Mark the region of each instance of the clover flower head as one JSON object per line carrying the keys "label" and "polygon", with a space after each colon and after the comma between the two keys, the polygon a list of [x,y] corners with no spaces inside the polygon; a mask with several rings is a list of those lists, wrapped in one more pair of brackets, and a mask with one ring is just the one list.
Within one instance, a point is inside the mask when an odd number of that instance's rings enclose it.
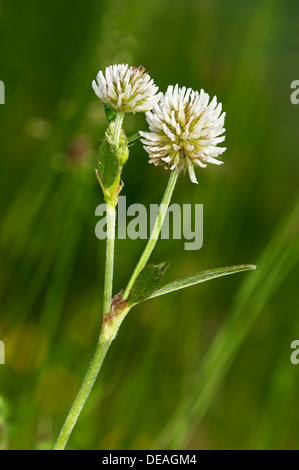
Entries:
{"label": "clover flower head", "polygon": [[219,165],[223,163],[216,158],[227,149],[216,146],[221,142],[225,141],[225,137],[221,135],[225,132],[224,125],[225,113],[221,114],[222,104],[218,103],[215,96],[209,104],[209,95],[202,90],[199,92],[176,85],[168,87],[165,95],[160,95],[160,99],[152,111],[145,113],[150,132],[139,132],[142,137],[141,141],[150,158],[149,162],[158,165],[162,165],[166,168],[175,169],[179,172],[188,170],[191,181],[197,183],[194,166],[205,168],[208,163]]}
{"label": "clover flower head", "polygon": [[130,67],[126,64],[111,65],[105,69],[105,74],[100,70],[95,81],[93,79],[92,86],[96,94],[101,101],[118,112],[123,113],[128,113],[145,112],[151,110],[157,103],[159,99],[158,89],[149,75],[142,66],[136,67]]}

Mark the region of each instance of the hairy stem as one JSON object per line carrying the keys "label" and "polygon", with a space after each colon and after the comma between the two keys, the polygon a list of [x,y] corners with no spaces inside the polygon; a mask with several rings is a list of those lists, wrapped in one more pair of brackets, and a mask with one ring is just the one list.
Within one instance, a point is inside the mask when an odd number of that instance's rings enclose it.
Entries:
{"label": "hairy stem", "polygon": [[165,217],[175,186],[178,176],[178,172],[175,170],[173,170],[170,175],[169,181],[166,189],[161,203],[159,209],[156,220],[149,239],[144,251],[135,269],[125,290],[123,297],[124,300],[128,298],[135,281],[139,274],[145,266],[157,242]]}
{"label": "hairy stem", "polygon": [[124,117],[124,114],[122,113],[117,113],[116,116],[115,120],[114,127],[113,139],[115,147],[118,148],[119,144],[120,135],[123,121]]}
{"label": "hairy stem", "polygon": [[[117,195],[114,200],[110,201],[106,200],[107,218],[107,230],[106,253],[105,273],[103,303],[103,324],[96,351],[87,373],[84,379],[78,394],[69,412],[55,445],[54,450],[63,450],[67,443],[71,433],[83,408],[96,379],[111,343],[114,338],[123,319],[129,309],[124,309],[122,313],[108,323],[105,320],[110,312],[112,295],[113,283],[114,248],[115,238],[115,224],[117,200]],[[115,123],[113,138],[113,142],[116,148],[118,148],[124,114],[117,112]]]}
{"label": "hairy stem", "polygon": [[[104,286],[103,311],[104,316],[110,312],[110,308],[112,296],[113,280],[114,253],[115,237],[115,228],[116,208],[118,200],[116,196],[114,201],[111,202],[106,199],[107,221],[107,230],[106,253],[105,275]],[[114,126],[113,139],[114,144],[116,148],[118,148],[121,131],[124,115],[123,113],[117,113]]]}
{"label": "hairy stem", "polygon": [[54,450],[64,450],[73,429],[84,406],[101,368],[103,361],[112,342],[115,337],[122,322],[131,307],[127,307],[109,323],[104,323],[102,329],[95,354],[75,400],[70,410],[54,447]]}
{"label": "hairy stem", "polygon": [[116,209],[112,204],[106,203],[107,219],[107,229],[106,252],[106,257],[105,274],[104,287],[103,310],[103,315],[107,315],[110,311],[111,299],[112,299],[113,277],[114,254],[115,232],[115,225]]}

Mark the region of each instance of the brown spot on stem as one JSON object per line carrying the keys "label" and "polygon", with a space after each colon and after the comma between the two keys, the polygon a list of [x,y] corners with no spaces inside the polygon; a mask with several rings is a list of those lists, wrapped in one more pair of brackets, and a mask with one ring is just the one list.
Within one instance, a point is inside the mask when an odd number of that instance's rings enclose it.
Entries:
{"label": "brown spot on stem", "polygon": [[119,293],[114,296],[111,302],[111,307],[110,312],[104,315],[103,318],[103,325],[110,323],[123,311],[126,306],[128,301],[126,300],[122,300],[123,292],[123,288]]}

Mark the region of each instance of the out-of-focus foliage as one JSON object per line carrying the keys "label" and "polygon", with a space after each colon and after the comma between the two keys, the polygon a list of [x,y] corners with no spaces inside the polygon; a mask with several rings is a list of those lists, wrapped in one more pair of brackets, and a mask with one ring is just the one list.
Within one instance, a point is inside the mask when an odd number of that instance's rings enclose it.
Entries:
{"label": "out-of-focus foliage", "polygon": [[[204,243],[200,251],[184,251],[184,240],[160,240],[150,260],[156,263],[167,260],[171,263],[165,275],[166,282],[209,268],[246,263],[258,264],[257,271],[215,280],[143,303],[131,311],[109,353],[99,378],[68,444],[72,449],[228,448],[298,448],[297,434],[299,415],[296,398],[299,384],[297,368],[289,361],[291,341],[299,338],[298,305],[298,118],[299,108],[290,103],[290,83],[299,78],[298,62],[299,44],[298,19],[299,5],[295,0],[182,0],[101,0],[25,0],[2,0],[0,6],[0,78],[5,84],[6,104],[0,106],[1,147],[0,170],[1,190],[0,338],[5,344],[6,365],[0,365],[0,447],[13,449],[48,448],[56,437],[92,357],[100,327],[105,244],[95,238],[95,207],[103,201],[94,173],[98,147],[106,126],[105,111],[92,91],[91,82],[98,70],[115,63],[143,64],[162,91],[176,83],[216,94],[227,112],[225,165],[197,171],[199,186],[191,184],[187,177],[180,177],[172,202],[204,204]],[[159,204],[167,182],[168,172],[150,165],[139,141],[135,143],[122,175],[127,203]],[[144,245],[144,240],[126,240],[116,242],[115,293],[125,286]],[[126,116],[125,129],[128,135],[146,127],[144,115]]]}

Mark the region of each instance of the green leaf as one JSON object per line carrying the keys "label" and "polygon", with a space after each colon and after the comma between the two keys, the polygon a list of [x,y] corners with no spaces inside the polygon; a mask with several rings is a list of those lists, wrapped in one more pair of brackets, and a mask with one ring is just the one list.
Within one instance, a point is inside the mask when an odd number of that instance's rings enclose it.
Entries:
{"label": "green leaf", "polygon": [[105,114],[106,118],[109,124],[111,121],[115,121],[116,115],[116,111],[108,106],[106,103],[104,106]]}
{"label": "green leaf", "polygon": [[146,298],[152,298],[160,296],[181,289],[191,286],[216,278],[245,271],[250,270],[255,270],[257,266],[251,265],[241,265],[235,266],[212,269],[207,271],[203,271],[179,280],[168,284],[161,288],[156,290],[149,296]]}
{"label": "green leaf", "polygon": [[107,138],[105,137],[99,149],[99,155],[97,168],[100,179],[104,188],[107,189],[113,185],[117,179],[120,170],[117,152],[114,146],[110,143],[109,143]]}
{"label": "green leaf", "polygon": [[128,304],[134,305],[144,301],[151,297],[159,288],[161,284],[162,277],[164,273],[168,266],[168,263],[162,263],[158,265],[149,264],[142,270],[137,278],[133,287],[131,291]]}

